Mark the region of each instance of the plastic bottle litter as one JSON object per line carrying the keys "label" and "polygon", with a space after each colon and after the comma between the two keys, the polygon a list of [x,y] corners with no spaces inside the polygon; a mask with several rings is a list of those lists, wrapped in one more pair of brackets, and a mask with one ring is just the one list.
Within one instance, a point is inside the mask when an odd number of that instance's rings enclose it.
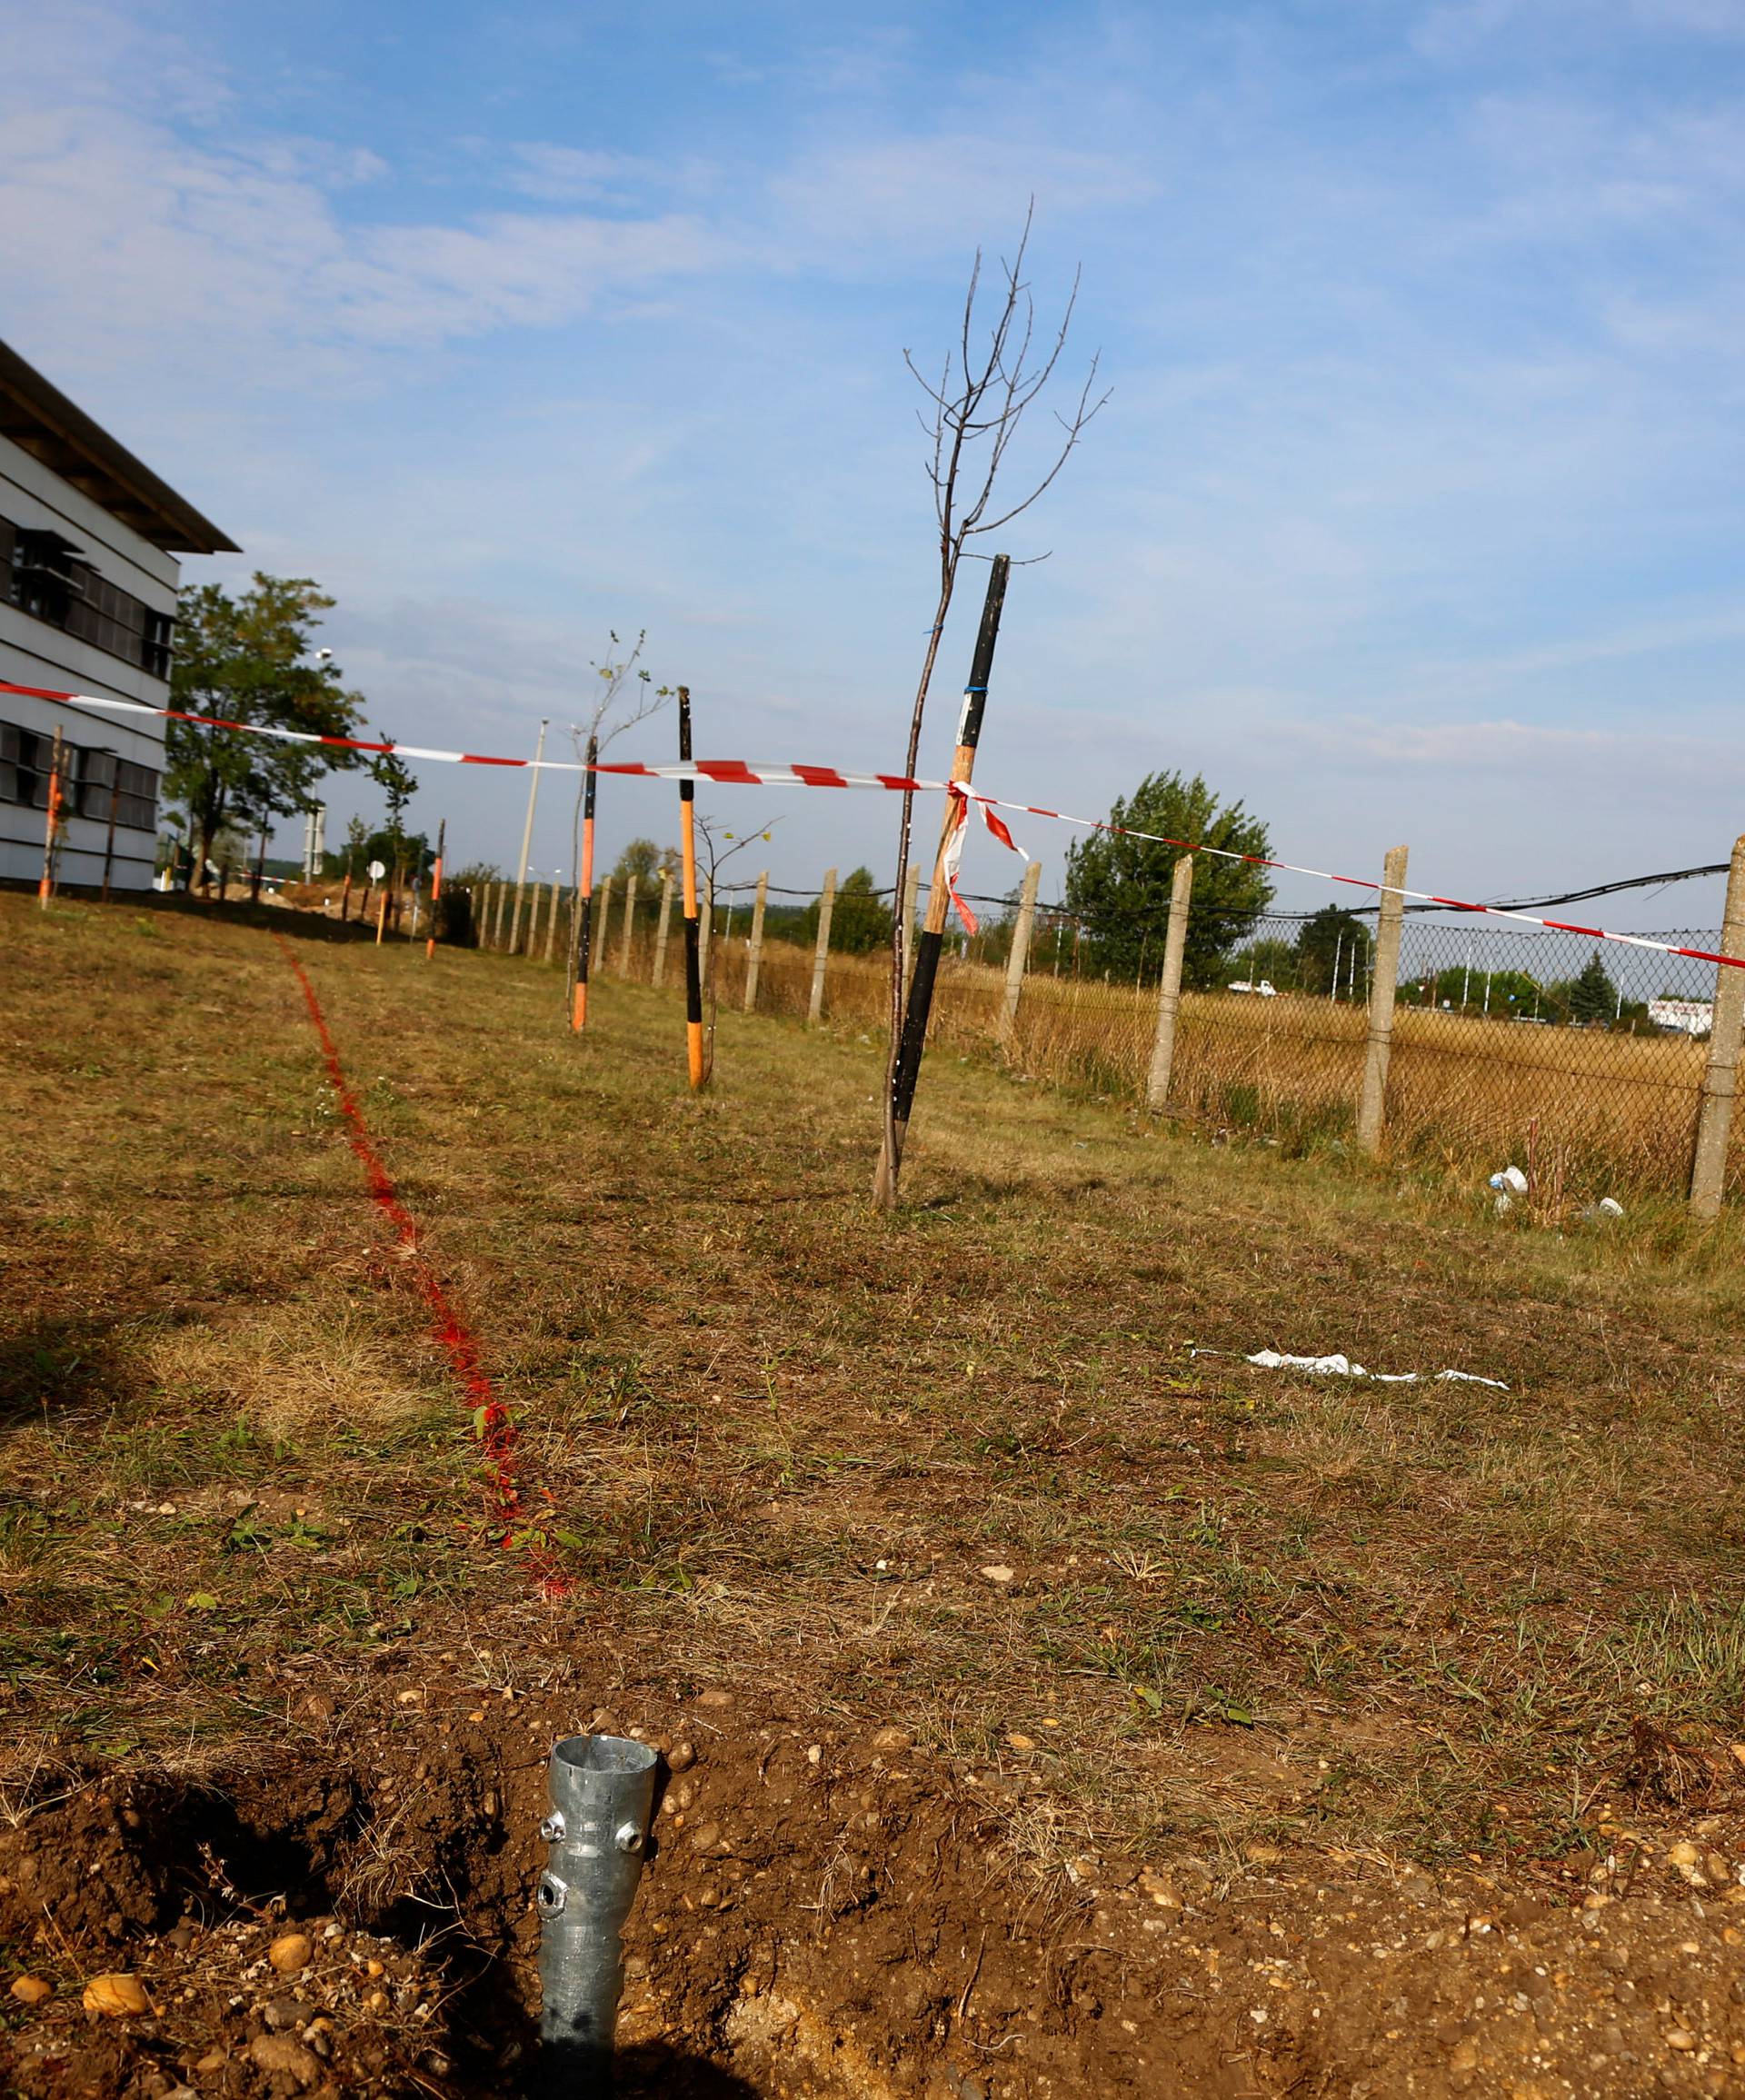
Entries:
{"label": "plastic bottle litter", "polygon": [[1511,1164],[1490,1178],[1489,1185],[1491,1189],[1518,1195],[1527,1194],[1530,1186],[1527,1176],[1518,1168]]}

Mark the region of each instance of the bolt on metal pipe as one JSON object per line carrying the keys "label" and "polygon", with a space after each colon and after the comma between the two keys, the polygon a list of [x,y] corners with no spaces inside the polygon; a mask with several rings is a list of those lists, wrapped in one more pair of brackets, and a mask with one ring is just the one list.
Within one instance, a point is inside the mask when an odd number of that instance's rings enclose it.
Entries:
{"label": "bolt on metal pipe", "polygon": [[659,1756],[653,1748],[635,1740],[596,1735],[564,1737],[553,1746],[549,1767],[550,1814],[540,1829],[551,1850],[535,1893],[540,1921],[542,2086],[549,2094],[609,2092],[616,2014],[623,1980],[620,1932],[633,1904],[645,1854]]}

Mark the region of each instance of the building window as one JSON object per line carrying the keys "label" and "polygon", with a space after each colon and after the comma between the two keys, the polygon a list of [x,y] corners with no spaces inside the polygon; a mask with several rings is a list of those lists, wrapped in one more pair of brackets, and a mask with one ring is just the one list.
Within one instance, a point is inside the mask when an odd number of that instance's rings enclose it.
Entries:
{"label": "building window", "polygon": [[[63,791],[66,812],[107,823],[113,795],[117,828],[155,831],[159,774],[155,770],[120,758],[112,751],[76,745],[64,740],[62,747]],[[46,811],[53,760],[53,736],[0,722],[0,802]]]}
{"label": "building window", "polygon": [[174,622],[105,579],[73,543],[52,531],[20,527],[0,517],[0,599],[164,681],[169,676]]}

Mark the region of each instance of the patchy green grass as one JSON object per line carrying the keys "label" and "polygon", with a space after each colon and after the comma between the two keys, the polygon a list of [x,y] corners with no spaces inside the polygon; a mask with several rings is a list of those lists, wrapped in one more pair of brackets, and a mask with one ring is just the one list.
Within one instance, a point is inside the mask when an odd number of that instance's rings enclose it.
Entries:
{"label": "patchy green grass", "polygon": [[[363,1189],[290,969],[266,932],[223,918],[0,897],[11,1153],[0,1245],[0,1711],[15,1755],[190,1760],[296,1726],[309,1698],[344,1699],[384,1644],[484,1645],[526,1670],[578,1646],[679,1688],[722,1680],[838,1714],[897,1721],[970,1760],[1024,1768],[1056,1804],[1059,1826],[1144,1846],[1270,1836],[1413,1855],[1566,1850],[1621,1786],[1632,1720],[1719,1738],[1745,1733],[1744,1532],[1731,1476],[1741,1412],[1740,1235],[1646,1210],[1607,1237],[1520,1232],[1457,1198],[1330,1159],[1214,1146],[940,1055],[924,1075],[904,1211],[883,1220],[868,1207],[879,1053],[863,1036],[723,1014],[712,1094],[688,1096],[676,998],[604,977],[584,1041],[565,1034],[555,973],[499,958],[296,936],[372,1130],[519,1426],[531,1523],[574,1581],[547,1602],[491,1534],[472,1419],[429,1333],[424,1299]],[[1262,1345],[1429,1374],[1451,1366],[1508,1383],[1372,1385],[1255,1369],[1241,1358]]]}

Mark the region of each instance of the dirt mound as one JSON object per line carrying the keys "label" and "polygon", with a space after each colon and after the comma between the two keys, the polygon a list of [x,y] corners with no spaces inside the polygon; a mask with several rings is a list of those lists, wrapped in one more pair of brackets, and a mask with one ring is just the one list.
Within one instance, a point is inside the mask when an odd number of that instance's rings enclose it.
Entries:
{"label": "dirt mound", "polygon": [[[1636,2095],[1650,2086],[1737,2093],[1745,2018],[1729,1983],[1741,1943],[1737,1829],[1617,1854],[1566,1871],[1561,1890],[1509,1896],[1476,1875],[1459,1886],[1375,1871],[1259,1856],[1237,1870],[1188,1858],[1162,1868],[1082,1854],[1044,1875],[1013,1851],[1025,1805],[1009,1787],[915,1751],[900,1731],[831,1732],[717,1692],[694,1702],[594,1713],[595,1725],[641,1734],[665,1752],[653,1851],[626,1942],[622,2086],[630,2093],[952,2098],[1187,2089],[1210,2095],[1388,2092]],[[334,1744],[222,1777],[62,1780],[0,1840],[0,1920],[15,1967],[55,1986],[42,2005],[8,1999],[8,2085],[30,2096],[385,2093],[482,2095],[524,2089],[536,2064],[533,1889],[548,1742],[573,1723],[553,1697],[467,1706],[477,1694],[425,1692]],[[152,2009],[112,2020],[80,2005],[92,1975],[135,1976]],[[288,1968],[271,1951],[294,1932],[307,1952]]]}

